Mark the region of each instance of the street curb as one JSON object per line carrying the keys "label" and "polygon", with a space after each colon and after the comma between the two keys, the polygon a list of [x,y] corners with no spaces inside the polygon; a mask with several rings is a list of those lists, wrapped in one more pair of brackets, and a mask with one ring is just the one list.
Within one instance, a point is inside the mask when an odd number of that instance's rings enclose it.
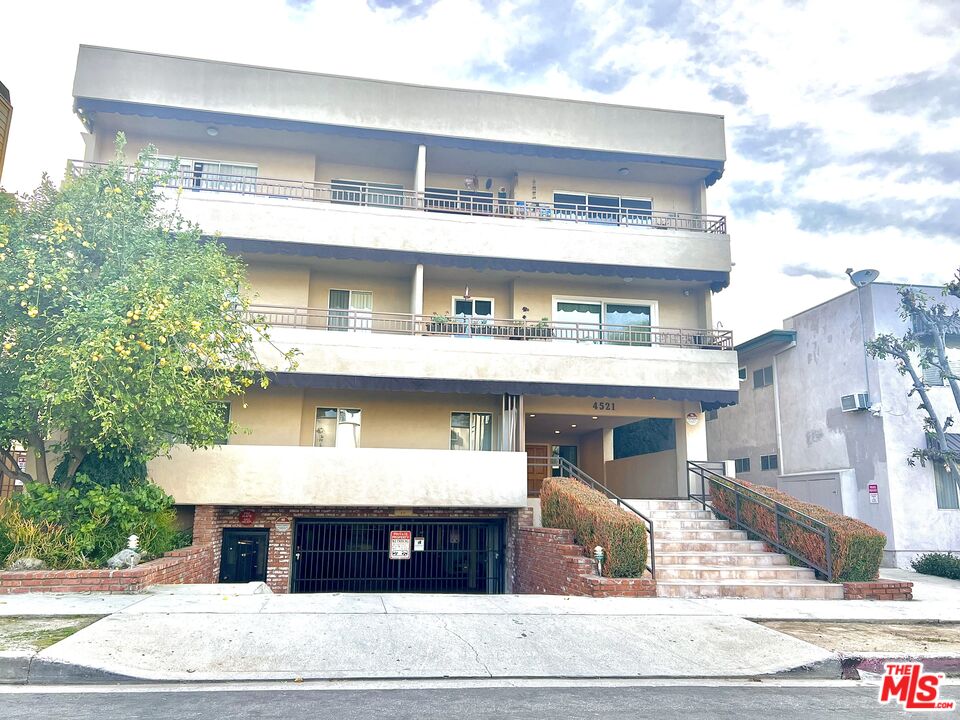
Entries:
{"label": "street curb", "polygon": [[885,665],[892,663],[922,663],[926,672],[942,672],[948,677],[960,677],[960,655],[951,655],[931,656],[912,654],[869,653],[859,654],[840,654],[844,668],[852,667],[859,671],[881,674],[885,673]]}

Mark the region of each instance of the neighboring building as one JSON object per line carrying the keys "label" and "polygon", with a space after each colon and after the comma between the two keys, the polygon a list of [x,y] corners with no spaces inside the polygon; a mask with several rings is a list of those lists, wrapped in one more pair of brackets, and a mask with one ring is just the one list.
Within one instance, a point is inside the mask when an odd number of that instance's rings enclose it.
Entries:
{"label": "neighboring building", "polygon": [[[116,132],[126,133],[128,158],[152,142],[166,162],[179,157],[180,211],[248,261],[250,281],[277,346],[302,350],[296,371],[280,371],[271,387],[229,407],[233,420],[250,430],[209,451],[180,450],[151,464],[151,475],[183,506],[195,506],[195,534],[223,540],[222,579],[266,578],[275,591],[367,590],[510,591],[516,527],[560,456],[602,481],[612,463],[632,463],[631,473],[618,466],[615,489],[628,496],[686,496],[686,460],[707,456],[702,410],[737,401],[736,359],[729,331],[712,329],[711,296],[728,285],[731,263],[725,217],[706,214],[706,189],[722,175],[725,158],[724,122],[719,116],[384,82],[81,46],[74,87],[75,108],[85,125],[86,156],[74,168],[112,159]],[[614,429],[653,417],[669,424],[670,442],[634,459],[614,460]],[[392,565],[385,550],[390,539],[401,554],[412,545],[412,561]],[[262,357],[276,364],[278,355],[265,345]]]}
{"label": "neighboring building", "polygon": [[[911,381],[900,375],[893,360],[873,360],[866,355],[864,341],[888,332],[902,337],[909,327],[900,317],[897,285],[875,282],[859,290],[854,290],[784,320],[784,329],[771,331],[737,346],[740,362],[741,393],[738,405],[707,414],[707,434],[709,459],[731,461],[739,478],[781,489],[795,496],[867,522],[887,534],[886,563],[906,567],[919,552],[960,550],[960,509],[956,479],[930,465],[910,467],[906,461],[913,448],[924,447],[923,412],[917,409],[918,398],[907,396]],[[941,419],[957,413],[951,393],[936,369],[929,369],[924,376]],[[920,288],[940,300],[941,288]],[[960,335],[950,341],[960,349]],[[959,446],[960,435],[949,435]]]}
{"label": "neighboring building", "polygon": [[9,133],[12,117],[12,105],[9,91],[4,84],[0,81],[0,181],[2,178],[6,149],[9,141]]}

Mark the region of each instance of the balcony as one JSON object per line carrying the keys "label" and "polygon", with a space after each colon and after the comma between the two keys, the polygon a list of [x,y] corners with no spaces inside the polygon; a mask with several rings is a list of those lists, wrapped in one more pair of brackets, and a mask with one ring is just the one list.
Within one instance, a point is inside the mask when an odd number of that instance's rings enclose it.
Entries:
{"label": "balcony", "polygon": [[[360,188],[348,184],[199,173],[182,170],[163,179],[171,206],[176,202],[181,213],[209,234],[218,233],[228,239],[257,241],[287,246],[288,252],[307,253],[320,246],[344,248],[359,259],[390,259],[384,255],[442,256],[447,264],[484,267],[492,266],[565,272],[623,273],[658,279],[680,279],[726,286],[731,268],[730,245],[725,216],[631,208],[610,208],[597,205],[478,197],[465,191],[418,191],[365,185]],[[73,172],[81,173],[97,164],[73,162]]]}
{"label": "balcony", "polygon": [[284,368],[278,350],[299,349],[297,373],[366,378],[416,378],[458,387],[478,383],[508,384],[529,387],[533,393],[536,386],[579,388],[579,395],[619,388],[662,388],[737,391],[737,360],[730,331],[607,325],[468,318],[307,308],[256,306],[251,313],[271,324],[271,343],[258,344],[259,356],[268,367]]}
{"label": "balcony", "polygon": [[[226,193],[277,199],[289,199],[373,208],[381,208],[507,219],[521,221],[544,221],[567,222],[612,228],[647,228],[719,234],[726,234],[726,217],[721,215],[662,211],[636,208],[615,209],[601,205],[518,200],[509,198],[480,197],[478,192],[451,190],[419,192],[405,189],[369,184],[332,183],[315,181],[254,177],[187,170],[179,170],[167,176],[161,183],[165,187],[204,192]],[[104,164],[79,161],[70,161],[75,173],[81,173],[90,167]]]}
{"label": "balcony", "polygon": [[181,505],[219,504],[224,505],[369,507],[379,506],[420,507],[526,507],[526,453],[374,448],[320,448],[296,446],[226,445],[194,451],[185,446],[174,447],[169,456],[152,460],[148,466],[149,476]]}

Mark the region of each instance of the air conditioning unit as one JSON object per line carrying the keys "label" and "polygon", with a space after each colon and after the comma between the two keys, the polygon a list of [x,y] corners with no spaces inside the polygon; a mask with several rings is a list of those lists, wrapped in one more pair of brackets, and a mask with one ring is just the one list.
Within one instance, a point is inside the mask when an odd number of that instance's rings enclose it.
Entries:
{"label": "air conditioning unit", "polygon": [[856,393],[841,396],[841,408],[843,412],[852,412],[868,410],[870,406],[868,395],[867,393]]}

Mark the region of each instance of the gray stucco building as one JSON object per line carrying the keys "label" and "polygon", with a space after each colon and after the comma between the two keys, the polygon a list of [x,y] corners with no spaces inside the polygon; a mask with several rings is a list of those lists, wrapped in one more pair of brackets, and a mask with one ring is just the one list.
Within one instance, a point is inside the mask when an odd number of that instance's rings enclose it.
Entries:
{"label": "gray stucco building", "polygon": [[[899,317],[897,285],[876,283],[844,294],[786,319],[782,330],[771,331],[738,345],[741,387],[739,404],[708,414],[706,425],[709,459],[730,461],[738,477],[773,487],[869,523],[887,534],[886,564],[907,567],[917,553],[960,550],[960,512],[956,479],[933,467],[908,466],[907,459],[912,449],[924,446],[923,417],[916,398],[907,396],[911,382],[899,374],[894,361],[867,358],[863,342],[884,333],[903,335],[908,324]],[[951,393],[936,369],[924,373],[940,418],[958,414]],[[867,394],[862,409],[843,409],[842,398],[856,407],[859,393]],[[938,299],[941,288],[920,288]],[[954,338],[953,346],[960,349],[960,338]]]}

